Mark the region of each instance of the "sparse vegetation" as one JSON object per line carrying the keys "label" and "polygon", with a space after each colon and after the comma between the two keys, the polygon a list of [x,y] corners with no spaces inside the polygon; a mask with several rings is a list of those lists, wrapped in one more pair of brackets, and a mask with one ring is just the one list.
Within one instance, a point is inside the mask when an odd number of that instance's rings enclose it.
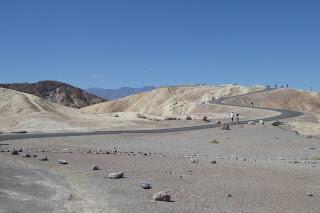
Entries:
{"label": "sparse vegetation", "polygon": [[214,139],[209,142],[212,144],[219,144],[219,141],[215,139]]}

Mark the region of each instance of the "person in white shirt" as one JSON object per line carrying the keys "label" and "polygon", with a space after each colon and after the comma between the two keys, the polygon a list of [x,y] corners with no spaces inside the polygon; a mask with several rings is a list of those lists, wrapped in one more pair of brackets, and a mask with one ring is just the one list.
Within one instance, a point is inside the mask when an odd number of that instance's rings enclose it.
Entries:
{"label": "person in white shirt", "polygon": [[234,116],[235,116],[234,112],[231,112],[230,117],[231,122],[233,123],[234,121]]}

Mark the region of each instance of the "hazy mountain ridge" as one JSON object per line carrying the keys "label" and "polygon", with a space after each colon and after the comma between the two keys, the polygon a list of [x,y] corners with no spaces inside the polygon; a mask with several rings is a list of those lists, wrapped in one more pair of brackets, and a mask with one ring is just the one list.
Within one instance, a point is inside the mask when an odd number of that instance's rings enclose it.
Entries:
{"label": "hazy mountain ridge", "polygon": [[112,89],[94,88],[89,88],[85,90],[90,93],[91,93],[100,97],[105,98],[109,100],[113,100],[125,97],[139,93],[144,92],[150,91],[154,89],[156,89],[156,87],[152,86],[146,86],[144,87],[138,88],[126,87],[122,87],[118,89]]}

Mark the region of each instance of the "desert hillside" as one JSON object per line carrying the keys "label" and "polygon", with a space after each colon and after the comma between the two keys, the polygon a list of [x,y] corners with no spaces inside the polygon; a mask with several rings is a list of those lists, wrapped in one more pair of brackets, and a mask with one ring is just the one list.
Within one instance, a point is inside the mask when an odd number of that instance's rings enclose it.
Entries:
{"label": "desert hillside", "polygon": [[[245,94],[249,92],[258,91],[264,89],[263,87],[255,87],[251,88],[240,86],[225,85],[227,86],[215,86],[217,87],[209,86],[185,87],[162,87],[149,92],[141,93],[117,100],[98,104],[83,108],[83,110],[100,113],[121,112],[136,112],[146,114],[162,116],[186,116],[198,112],[207,113],[213,112],[212,106],[208,108],[201,106],[201,104],[212,100],[213,96],[216,99],[227,96],[231,96]],[[204,111],[199,110],[199,107],[203,109]]]}
{"label": "desert hillside", "polygon": [[29,94],[23,93],[8,89],[0,88],[0,130],[5,132],[8,131],[18,131],[22,130],[35,131],[64,131],[62,130],[71,131],[87,131],[99,129],[109,129],[114,127],[131,126],[137,125],[133,122],[139,119],[133,112],[132,114],[128,113],[123,116],[116,118],[111,114],[98,115],[94,113],[81,111],[78,109],[63,106]]}
{"label": "desert hillside", "polygon": [[237,105],[242,106],[250,106],[250,104],[253,100],[255,107],[270,108],[285,109],[298,111],[305,112],[320,112],[320,94],[316,92],[310,92],[292,89],[277,89],[268,92],[262,93],[258,93],[246,96],[240,97],[236,97],[225,101],[225,103]]}
{"label": "desert hillside", "polygon": [[79,108],[106,101],[106,99],[101,98],[95,95],[89,93],[81,89],[68,84],[56,81],[40,81],[36,83],[24,83],[4,84],[0,84],[0,87],[14,90],[25,93],[31,94],[42,98],[55,103],[76,108]]}

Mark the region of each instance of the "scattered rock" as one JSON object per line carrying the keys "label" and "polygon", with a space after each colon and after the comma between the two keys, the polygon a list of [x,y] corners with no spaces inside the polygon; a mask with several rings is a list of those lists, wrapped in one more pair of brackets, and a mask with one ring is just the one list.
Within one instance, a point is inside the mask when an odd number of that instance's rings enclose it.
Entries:
{"label": "scattered rock", "polygon": [[119,172],[117,173],[110,173],[108,176],[109,179],[119,179],[124,177],[124,172]]}
{"label": "scattered rock", "polygon": [[47,161],[48,160],[47,156],[40,156],[39,155],[38,160],[43,161]]}
{"label": "scattered rock", "polygon": [[150,183],[146,182],[140,182],[139,185],[141,188],[146,189],[151,189],[152,187]]}
{"label": "scattered rock", "polygon": [[31,156],[35,158],[38,156],[34,154]]}
{"label": "scattered rock", "polygon": [[211,159],[208,161],[212,164],[216,164],[217,163],[216,160],[212,159]]}
{"label": "scattered rock", "polygon": [[238,160],[238,157],[235,155],[230,155],[229,160],[233,160],[234,161]]}
{"label": "scattered rock", "polygon": [[274,122],[273,121],[272,126],[278,126],[283,125],[283,122],[282,122],[278,120]]}
{"label": "scattered rock", "polygon": [[222,126],[222,130],[230,130],[230,125],[228,123],[224,123]]}
{"label": "scattered rock", "polygon": [[153,195],[153,199],[156,201],[159,201],[170,202],[171,197],[170,192],[166,191],[163,191],[156,193]]}
{"label": "scattered rock", "polygon": [[19,148],[18,152],[22,152],[24,150],[21,148]]}
{"label": "scattered rock", "polygon": [[59,159],[59,164],[68,164],[68,162],[62,159]]}
{"label": "scattered rock", "polygon": [[93,163],[92,170],[99,170],[99,169],[98,165],[94,164]]}
{"label": "scattered rock", "polygon": [[259,124],[263,125],[265,123],[263,122],[265,121],[261,120],[260,119]]}
{"label": "scattered rock", "polygon": [[248,124],[251,125],[255,125],[255,122],[253,121],[249,121]]}
{"label": "scattered rock", "polygon": [[22,154],[21,153],[21,157],[26,158],[30,158],[32,156],[30,154],[26,153]]}
{"label": "scattered rock", "polygon": [[19,155],[18,150],[13,150],[11,154],[14,155],[18,155],[18,153]]}
{"label": "scattered rock", "polygon": [[177,118],[173,117],[167,117],[163,120],[177,120]]}
{"label": "scattered rock", "polygon": [[192,119],[189,115],[188,117],[187,115],[186,120],[192,120]]}
{"label": "scattered rock", "polygon": [[229,194],[225,197],[230,198],[232,197],[232,194]]}
{"label": "scattered rock", "polygon": [[198,163],[198,160],[194,158],[191,158],[190,161],[192,163]]}

